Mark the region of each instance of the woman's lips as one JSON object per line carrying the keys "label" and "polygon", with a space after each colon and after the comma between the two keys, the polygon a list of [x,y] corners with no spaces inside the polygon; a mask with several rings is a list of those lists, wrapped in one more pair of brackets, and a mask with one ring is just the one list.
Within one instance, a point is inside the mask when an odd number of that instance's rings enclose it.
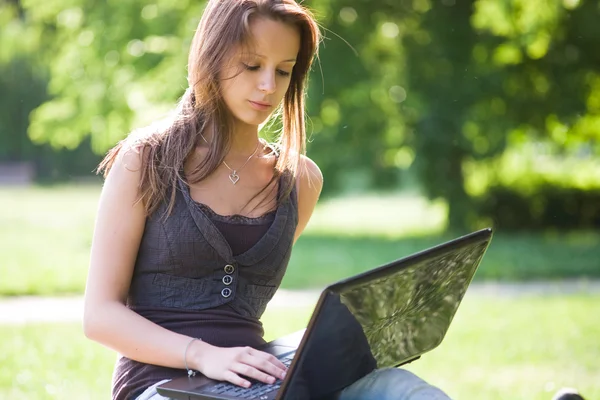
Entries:
{"label": "woman's lips", "polygon": [[271,107],[271,105],[267,103],[262,102],[258,102],[249,100],[250,105],[254,108],[260,111],[264,111],[270,109]]}

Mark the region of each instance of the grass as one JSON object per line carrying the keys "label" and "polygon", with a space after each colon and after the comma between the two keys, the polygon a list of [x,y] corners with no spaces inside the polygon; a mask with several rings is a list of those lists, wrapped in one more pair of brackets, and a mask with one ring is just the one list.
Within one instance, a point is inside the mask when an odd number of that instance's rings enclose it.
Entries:
{"label": "grass", "polygon": [[0,280],[0,294],[10,295],[35,294],[81,293],[85,283],[96,207],[100,190],[99,186],[61,187],[7,188],[0,188],[0,253],[2,257],[0,264],[0,276],[11,278]]}
{"label": "grass", "polygon": [[[445,207],[443,203],[431,203],[416,195],[384,195],[355,197],[325,201],[318,206],[305,233],[296,244],[283,287],[292,288],[320,287],[337,280],[434,245],[452,237],[441,233],[444,223]],[[100,187],[94,185],[21,188],[0,188],[0,276],[10,278],[0,280],[0,295],[51,295],[82,292],[85,284],[93,225]],[[490,248],[476,276],[480,280],[516,280],[600,277],[600,233],[594,232],[531,234],[511,234],[497,232]]]}
{"label": "grass", "polygon": [[[600,357],[600,326],[592,316],[600,315],[600,296],[493,298],[467,295],[443,343],[436,349],[408,367],[426,380],[444,389],[453,398],[465,400],[474,399],[514,399],[547,400],[556,389],[563,386],[577,387],[590,399],[600,398],[600,366],[597,361]],[[0,398],[52,399],[77,398],[83,400],[109,398],[110,379],[115,357],[114,353],[84,338],[79,323],[18,326],[0,326]],[[305,327],[311,309],[303,308],[293,309],[269,308],[263,318],[268,340]]]}
{"label": "grass", "polygon": [[597,361],[600,356],[600,344],[596,338],[600,335],[600,325],[590,316],[600,312],[600,296],[583,297],[549,297],[484,300],[470,297],[461,307],[447,338],[438,349],[412,365],[410,369],[448,391],[455,399],[550,399],[550,393],[564,386],[576,387],[590,399],[600,398],[600,366]]}

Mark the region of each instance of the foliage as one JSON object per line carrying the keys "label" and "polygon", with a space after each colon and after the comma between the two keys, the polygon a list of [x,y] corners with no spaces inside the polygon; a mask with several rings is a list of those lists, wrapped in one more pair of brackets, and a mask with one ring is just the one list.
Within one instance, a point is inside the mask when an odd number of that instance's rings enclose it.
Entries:
{"label": "foliage", "polygon": [[541,185],[532,193],[524,192],[514,188],[498,186],[490,187],[478,208],[479,215],[492,221],[494,226],[504,230],[553,229],[564,230],[586,228],[591,230],[600,225],[600,190],[586,190],[549,185]]}
{"label": "foliage", "polygon": [[595,81],[600,60],[595,49],[595,41],[600,35],[599,26],[591,22],[592,16],[598,17],[600,11],[594,1],[571,2],[506,0],[455,1],[423,2],[423,13],[417,28],[411,29],[404,42],[407,51],[409,94],[416,91],[417,118],[412,122],[415,129],[414,141],[417,155],[415,166],[430,197],[445,197],[449,203],[450,226],[457,227],[473,224],[479,216],[474,211],[472,196],[465,189],[466,163],[482,164],[502,155],[507,146],[514,146],[524,142],[550,143],[554,154],[562,155],[579,151],[583,148],[597,146],[594,137],[600,134],[600,126],[593,125],[597,111],[594,102],[599,92],[590,83]]}
{"label": "foliage", "polygon": [[33,156],[35,149],[27,135],[30,112],[47,100],[46,86],[48,77],[46,71],[34,55],[39,46],[35,38],[24,25],[21,18],[23,10],[9,2],[0,3],[0,24],[1,28],[0,41],[0,102],[0,161],[25,159]]}
{"label": "foliage", "polygon": [[[313,116],[317,114],[313,153],[328,170],[325,176],[334,177],[350,173],[355,181],[361,170],[367,170],[378,176],[367,181],[389,186],[393,168],[413,167],[430,198],[444,198],[449,203],[449,226],[457,228],[476,225],[480,217],[476,212],[474,197],[464,185],[471,178],[466,167],[472,164],[471,172],[502,155],[507,148],[525,143],[539,143],[558,156],[577,154],[598,154],[600,87],[597,70],[600,64],[596,43],[600,35],[600,27],[594,22],[600,15],[600,10],[594,1],[557,2],[552,0],[403,1],[386,2],[332,0],[328,2],[327,27],[348,40],[358,50],[358,56],[351,54],[342,41],[332,37],[322,56],[323,64],[336,71],[324,71],[325,80],[335,77],[323,91],[330,97],[319,98],[320,92],[312,90]],[[495,185],[494,181],[483,181],[482,186]],[[331,147],[341,150],[332,154]],[[340,181],[348,185],[348,178]],[[568,185],[570,178],[561,182]]]}
{"label": "foliage", "polygon": [[309,127],[312,139],[310,154],[318,163],[327,179],[324,192],[338,192],[344,189],[356,190],[371,187],[395,187],[400,176],[398,166],[407,167],[412,160],[412,149],[403,148],[405,141],[404,118],[398,104],[403,101],[404,88],[398,86],[403,62],[403,54],[398,27],[385,12],[386,5],[380,1],[375,7],[372,1],[347,1],[341,0],[321,1],[315,0],[307,3],[315,9],[320,22],[324,25],[325,37],[318,64],[311,77],[308,100]]}
{"label": "foliage", "polygon": [[89,138],[84,138],[71,149],[59,149],[52,147],[53,140],[35,141],[27,134],[30,127],[30,113],[45,102],[51,100],[48,90],[49,71],[44,62],[42,47],[42,36],[35,26],[30,26],[21,7],[19,2],[0,3],[0,24],[2,31],[0,38],[0,94],[0,131],[0,162],[32,161],[38,181],[56,181],[74,175],[89,175],[99,160],[99,156],[91,152]]}
{"label": "foliage", "polygon": [[[30,158],[35,154],[35,149],[27,135],[30,112],[43,103],[46,98],[46,82],[39,72],[34,71],[31,61],[31,56],[23,55],[12,59],[5,64],[0,64],[0,90],[5,93],[10,93],[12,96],[0,96],[0,136],[0,160],[16,160]],[[20,101],[13,101],[16,97]]]}
{"label": "foliage", "polygon": [[49,87],[53,99],[39,107],[33,114],[29,133],[33,140],[50,142],[57,147],[73,148],[89,134],[92,139],[92,148],[101,153],[113,145],[132,128],[150,120],[166,110],[184,90],[187,46],[200,13],[200,5],[166,1],[149,4],[141,1],[93,2],[78,0],[63,1],[23,0],[23,6],[27,11],[27,20],[44,38],[51,78]]}

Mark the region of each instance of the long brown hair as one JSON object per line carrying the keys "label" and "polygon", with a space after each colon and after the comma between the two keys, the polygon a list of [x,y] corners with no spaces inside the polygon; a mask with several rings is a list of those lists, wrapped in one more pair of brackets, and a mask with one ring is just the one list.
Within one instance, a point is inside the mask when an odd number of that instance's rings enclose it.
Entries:
{"label": "long brown hair", "polygon": [[[300,34],[300,48],[281,107],[282,130],[275,144],[278,154],[273,178],[267,187],[286,170],[293,178],[297,175],[301,155],[305,154],[304,91],[309,70],[316,54],[320,38],[319,27],[309,11],[292,0],[209,0],[194,36],[190,49],[188,63],[188,82],[189,86],[171,117],[161,126],[150,126],[130,135],[110,150],[98,167],[98,171],[107,175],[116,158],[123,148],[135,148],[140,150],[142,155],[141,176],[138,199],[143,202],[147,215],[152,214],[163,202],[168,201],[167,216],[172,211],[179,179],[185,179],[182,175],[184,162],[199,143],[202,133],[212,138],[207,155],[189,177],[189,183],[196,183],[208,176],[222,163],[231,143],[233,120],[222,98],[218,76],[226,61],[227,55],[236,47],[248,43],[250,35],[249,25],[252,18],[263,17],[283,22],[298,27]],[[282,182],[284,186],[279,201],[287,199],[296,179],[289,179]]]}

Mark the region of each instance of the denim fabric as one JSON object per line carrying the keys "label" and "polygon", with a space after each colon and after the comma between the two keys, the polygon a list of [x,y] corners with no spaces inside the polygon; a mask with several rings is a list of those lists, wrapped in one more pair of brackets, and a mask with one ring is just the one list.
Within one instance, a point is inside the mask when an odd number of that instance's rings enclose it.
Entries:
{"label": "denim fabric", "polygon": [[142,394],[138,396],[135,400],[167,400],[169,399],[157,393],[156,387],[170,380],[166,379],[166,380],[160,381],[146,389]]}
{"label": "denim fabric", "polygon": [[[234,256],[229,245],[204,211],[191,197],[187,184],[180,182],[174,207],[170,216],[165,219],[162,215],[167,207],[166,203],[147,219],[136,262],[128,299],[128,306],[135,310],[136,307],[161,307],[199,311],[227,304],[241,315],[259,319],[281,282],[290,258],[297,221],[297,203],[295,187],[290,195],[277,209],[273,222],[267,232],[254,246],[244,253]],[[290,179],[285,173],[280,179]]]}
{"label": "denim fabric", "polygon": [[337,400],[448,400],[450,399],[446,394],[436,387],[429,384],[409,371],[396,368],[376,370],[359,380],[342,391],[337,398]]}
{"label": "denim fabric", "polygon": [[[362,378],[339,393],[336,400],[451,400],[448,396],[439,389],[429,384],[420,378],[408,371],[401,369],[391,368],[376,370]],[[141,395],[135,400],[167,400],[169,399],[157,393],[156,387],[166,381],[162,381],[150,387]]]}

